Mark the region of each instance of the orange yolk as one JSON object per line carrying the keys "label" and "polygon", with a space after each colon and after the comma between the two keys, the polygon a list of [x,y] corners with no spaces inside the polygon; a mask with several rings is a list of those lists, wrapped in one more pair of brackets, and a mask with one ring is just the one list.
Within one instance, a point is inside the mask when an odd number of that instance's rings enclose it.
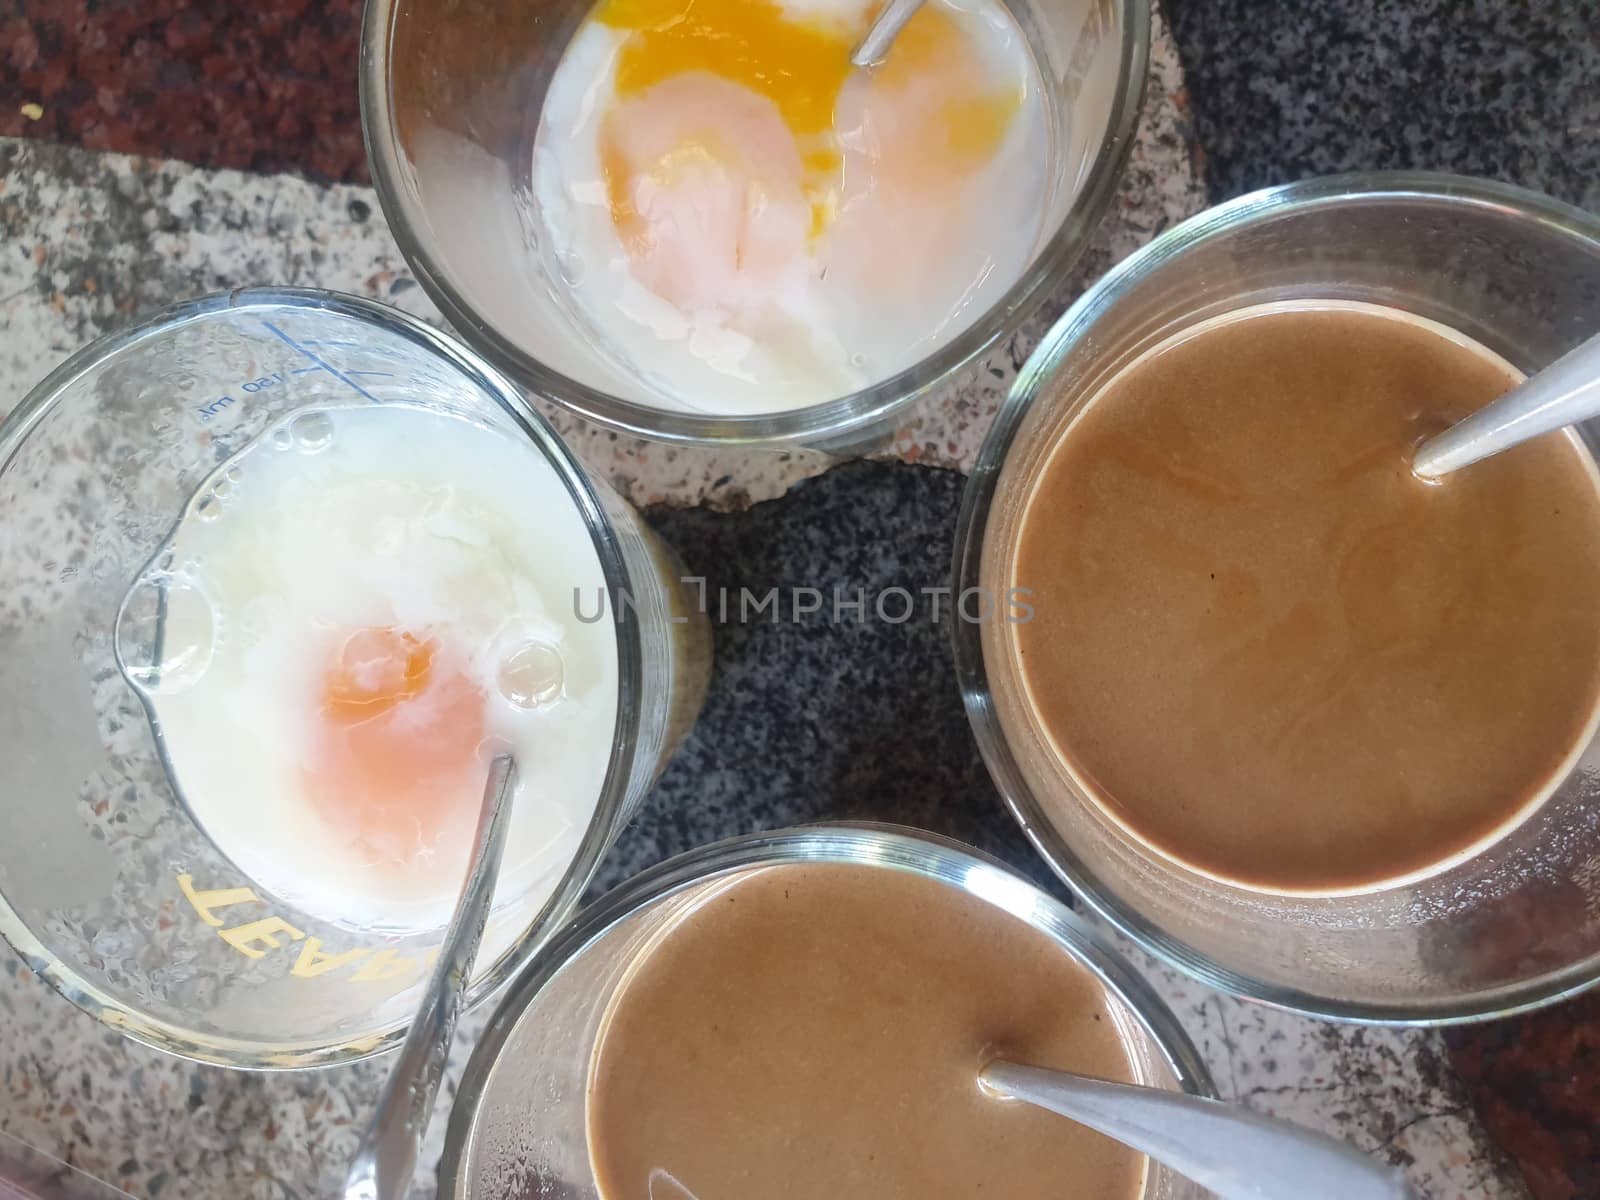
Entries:
{"label": "orange yolk", "polygon": [[826,134],[832,127],[834,100],[854,69],[848,59],[860,29],[797,21],[771,0],[606,0],[595,16],[604,24],[635,32],[622,49],[616,73],[616,90],[623,95],[637,94],[672,76],[699,69],[730,80],[772,100],[795,136]]}
{"label": "orange yolk", "polygon": [[317,743],[305,784],[316,808],[337,832],[377,860],[409,865],[426,852],[454,853],[471,833],[483,768],[477,751],[484,737],[484,695],[465,675],[438,669],[438,643],[401,630],[378,626],[351,633],[327,667],[322,680]]}
{"label": "orange yolk", "polygon": [[[794,20],[773,0],[605,0],[596,14],[601,23],[633,32],[620,51],[614,85],[619,97],[637,96],[664,81],[692,72],[706,72],[771,101],[805,159],[813,232],[820,232],[831,208],[842,161],[831,132],[837,96],[854,69],[848,61],[858,30]],[[619,188],[612,184],[613,214]]]}
{"label": "orange yolk", "polygon": [[[773,0],[604,0],[595,14],[600,23],[630,32],[619,53],[614,84],[618,98],[635,98],[669,80],[697,72],[710,74],[770,101],[790,135],[804,170],[803,193],[811,208],[810,236],[819,237],[836,215],[845,165],[835,130],[836,108],[845,85],[862,78],[848,60],[875,7],[849,22],[798,19]],[[874,93],[901,94],[911,110],[891,120],[894,134],[910,143],[889,152],[917,159],[921,186],[933,186],[981,167],[998,149],[1023,98],[1018,88],[993,88],[971,41],[955,19],[935,7],[923,7],[900,34],[884,64],[867,75]],[[618,149],[619,137],[608,132],[602,152],[613,221],[632,252],[647,244],[637,195],[671,189],[683,178],[682,165],[712,162],[727,175],[735,165],[701,125],[703,117],[684,105],[685,144],[656,154],[654,161],[632,162]],[[761,190],[762,164],[750,161],[751,190]],[[759,212],[765,200],[757,194],[748,205]],[[677,119],[658,112],[656,123]]]}
{"label": "orange yolk", "polygon": [[1019,86],[997,88],[957,22],[938,8],[921,8],[898,36],[884,62],[864,78],[868,91],[867,110],[887,124],[877,139],[885,168],[913,177],[920,187],[936,187],[940,180],[964,175],[982,166],[997,152],[1025,98]]}

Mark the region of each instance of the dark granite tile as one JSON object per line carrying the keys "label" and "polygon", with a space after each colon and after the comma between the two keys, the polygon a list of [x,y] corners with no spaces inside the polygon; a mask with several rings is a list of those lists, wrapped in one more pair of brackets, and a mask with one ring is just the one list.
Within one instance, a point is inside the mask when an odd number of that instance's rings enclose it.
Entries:
{"label": "dark granite tile", "polygon": [[1353,170],[1421,168],[1487,176],[1532,187],[1591,209],[1600,209],[1600,2],[1581,0],[1324,0],[1287,6],[1278,0],[1166,0],[1185,68],[1200,143],[1207,151],[1213,200],[1310,175]]}
{"label": "dark granite tile", "polygon": [[295,172],[322,180],[365,181],[367,174],[359,120],[356,72],[360,0],[268,0],[256,4],[227,0],[8,0],[0,6],[0,135],[43,137],[95,149],[174,158],[205,166]]}
{"label": "dark granite tile", "polygon": [[[785,497],[738,514],[656,509],[650,521],[676,549],[692,575],[703,575],[716,645],[710,692],[697,725],[603,866],[598,885],[608,887],[660,859],[733,834],[826,819],[882,820],[921,826],[980,846],[1064,896],[1005,810],[980,761],[957,688],[950,642],[950,601],[944,598],[937,624],[925,589],[946,588],[963,475],[931,468],[856,462],[795,485]],[[874,598],[890,588],[905,588],[916,602],[913,619],[891,624],[874,613]],[[779,589],[778,621],[765,613],[739,620],[740,589],[759,599]],[[817,588],[822,610],[793,620],[792,588]],[[884,600],[884,612],[898,620],[907,603],[896,594]],[[864,619],[848,607],[860,591],[868,602]],[[841,620],[834,621],[834,589],[841,595]],[[725,588],[728,619],[720,617]]]}

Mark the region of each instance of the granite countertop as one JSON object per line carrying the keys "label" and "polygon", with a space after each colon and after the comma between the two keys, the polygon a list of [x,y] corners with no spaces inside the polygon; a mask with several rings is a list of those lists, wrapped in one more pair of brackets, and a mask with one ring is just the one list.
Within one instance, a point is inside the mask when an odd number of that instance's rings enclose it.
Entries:
{"label": "granite countertop", "polygon": [[[265,0],[258,4],[15,0],[0,16],[0,414],[62,357],[99,334],[186,294],[251,283],[311,284],[367,294],[438,319],[400,260],[365,181],[354,89],[356,0]],[[1600,208],[1600,7],[1541,0],[1511,4],[1335,0],[1292,10],[1271,0],[1174,0],[1155,28],[1154,78],[1129,174],[1077,280],[1056,299],[1057,311],[1089,277],[1204,203],[1259,185],[1332,170],[1411,166],[1490,174]],[[869,817],[921,824],[979,844],[1060,892],[1001,809],[968,733],[942,631],[931,626],[827,625],[719,627],[714,684],[699,725],[605,865],[602,882],[614,882],[670,853],[732,833],[822,817]],[[1200,1047],[1224,1094],[1333,1132],[1402,1165],[1427,1196],[1600,1196],[1600,1000],[1585,997],[1531,1017],[1441,1034],[1329,1025],[1233,1001],[1134,954]],[[326,1195],[342,1170],[385,1064],[260,1077],[198,1067],[136,1047],[61,1002],[9,956],[0,957],[0,1127],[139,1196],[228,1194],[265,1200]],[[942,583],[962,478],[1005,386],[1040,329],[1037,322],[981,363],[898,439],[883,462],[835,464],[818,457],[676,450],[618,439],[553,414],[580,454],[640,504],[693,570],[731,588],[823,583],[872,590]],[[452,1085],[483,1022],[470,1016],[452,1059]],[[438,1155],[438,1115],[426,1157]]]}

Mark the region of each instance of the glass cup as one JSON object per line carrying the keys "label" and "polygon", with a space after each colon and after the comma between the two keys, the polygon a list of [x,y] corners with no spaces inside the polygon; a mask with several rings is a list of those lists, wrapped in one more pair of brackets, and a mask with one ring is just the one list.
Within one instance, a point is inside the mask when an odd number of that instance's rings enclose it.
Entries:
{"label": "glass cup", "polygon": [[0,790],[7,798],[7,833],[0,841],[0,932],[36,972],[78,1006],[142,1042],[196,1059],[234,1067],[301,1067],[349,1060],[396,1043],[412,1016],[443,931],[386,934],[335,926],[296,908],[243,874],[209,840],[172,787],[144,708],[115,661],[119,605],[201,481],[268,428],[305,408],[355,403],[419,405],[465,417],[526,442],[553,467],[584,522],[613,598],[626,590],[632,603],[612,602],[618,670],[617,718],[605,781],[572,861],[547,899],[539,890],[496,905],[470,994],[480,1000],[509,978],[576,905],[602,856],[699,710],[709,663],[705,621],[678,594],[682,571],[633,511],[584,469],[506,381],[458,343],[397,311],[361,299],[305,290],[251,289],[191,301],[86,347],[45,379],[0,428],[0,653]]}
{"label": "glass cup", "polygon": [[445,6],[418,0],[371,0],[364,16],[361,64],[362,114],[373,177],[385,215],[419,282],[462,335],[508,375],[534,392],[616,431],[663,441],[795,445],[844,451],[889,433],[899,413],[1018,325],[1059,285],[1076,262],[1112,196],[1132,141],[1147,72],[1150,14],[1148,0],[1007,0],[1041,67],[1055,135],[1042,231],[1029,266],[989,309],[943,347],[879,383],[815,406],[759,415],[714,415],[660,407],[575,324],[561,296],[570,288],[544,247],[533,185],[533,146],[548,85],[565,49],[594,0],[465,0]]}
{"label": "glass cup", "polygon": [[[1135,971],[1063,905],[979,852],[945,838],[890,826],[833,825],[743,836],[681,855],[641,874],[591,907],[546,948],[494,1015],[465,1072],[452,1115],[440,1172],[440,1195],[455,1200],[516,1196],[598,1200],[586,1133],[586,1093],[590,1065],[603,1017],[631,969],[675,921],[732,878],[781,864],[837,863],[908,872],[963,890],[977,903],[990,903],[1041,931],[1103,984],[1140,1084],[1212,1097],[1211,1081],[1194,1047],[1171,1014]],[[1142,1195],[1149,1200],[1181,1200],[1210,1194],[1152,1160]]]}
{"label": "glass cup", "polygon": [[[956,628],[958,671],[967,710],[991,774],[1016,818],[1053,869],[1099,913],[1154,954],[1220,990],[1321,1016],[1376,1022],[1436,1024],[1492,1017],[1554,1001],[1596,981],[1600,964],[1600,744],[1593,744],[1537,812],[1504,838],[1428,878],[1360,895],[1313,897],[1264,894],[1206,878],[1152,852],[1106,819],[1063,769],[1024,699],[1012,640],[999,622]],[[1531,374],[1600,329],[1600,220],[1535,193],[1484,181],[1430,174],[1375,174],[1313,180],[1247,195],[1174,227],[1108,274],[1062,317],[1023,369],[982,451],[964,499],[954,556],[957,587],[994,586],[1009,573],[1024,502],[1048,452],[1087,399],[1139,354],[1185,327],[1251,305],[1302,298],[1366,301],[1415,313],[1458,330]],[[1592,451],[1600,425],[1578,431]]]}

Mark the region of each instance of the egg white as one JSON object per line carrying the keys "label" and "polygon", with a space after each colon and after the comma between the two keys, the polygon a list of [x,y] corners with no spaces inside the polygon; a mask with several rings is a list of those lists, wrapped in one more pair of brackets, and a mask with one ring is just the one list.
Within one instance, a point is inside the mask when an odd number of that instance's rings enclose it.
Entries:
{"label": "egg white", "polygon": [[[980,218],[953,229],[933,207],[877,202],[863,155],[847,151],[840,217],[828,233],[797,246],[791,269],[776,275],[760,307],[682,309],[638,280],[611,217],[600,152],[602,122],[616,103],[617,56],[629,32],[588,20],[569,45],[548,89],[533,157],[533,188],[553,277],[559,277],[575,317],[602,349],[637,377],[640,401],[665,408],[727,414],[785,411],[822,403],[886,379],[950,342],[999,299],[1025,269],[1037,249],[1050,167],[1051,135],[1042,80],[1024,36],[998,0],[934,0],[960,27],[995,80],[1020,81],[1024,101],[995,155],[961,185]],[[872,8],[866,0],[783,0],[795,16],[848,26],[863,26]],[[694,112],[686,99],[680,116],[684,130],[701,129],[718,107],[709,97]],[[671,121],[675,98],[659,84],[645,100],[655,120]],[[713,273],[717,256],[709,246],[703,262],[688,269]],[[840,110],[847,120],[854,79],[841,97]]]}
{"label": "egg white", "polygon": [[[604,575],[587,525],[559,475],[531,446],[457,416],[406,405],[371,405],[306,412],[264,435],[215,474],[194,497],[153,567],[189,590],[186,604],[169,606],[164,633],[168,655],[202,642],[210,661],[196,677],[147,691],[146,699],[176,787],[197,822],[221,852],[266,893],[322,920],[363,928],[403,931],[434,929],[446,922],[461,884],[470,827],[408,864],[351,845],[308,803],[302,784],[317,730],[319,688],[348,630],[385,627],[428,632],[440,645],[438,669],[462,672],[485,695],[485,732],[513,747],[520,769],[496,903],[536,907],[549,895],[570,862],[602,792],[614,734],[618,688],[615,632],[609,621],[578,621],[575,597],[580,589],[591,609]],[[497,673],[508,658],[528,643],[554,647],[565,667],[560,695],[530,709],[502,697]],[[329,438],[296,437],[309,416]]]}

